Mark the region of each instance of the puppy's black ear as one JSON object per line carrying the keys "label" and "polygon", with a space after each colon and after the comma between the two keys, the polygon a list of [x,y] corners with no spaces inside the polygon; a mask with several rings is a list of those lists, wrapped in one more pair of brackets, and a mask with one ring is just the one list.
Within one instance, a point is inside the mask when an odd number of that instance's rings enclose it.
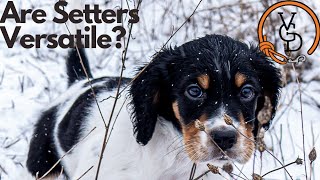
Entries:
{"label": "puppy's black ear", "polygon": [[279,69],[274,66],[270,59],[265,56],[262,52],[257,51],[256,57],[254,61],[252,61],[256,72],[258,73],[259,81],[262,87],[262,96],[258,99],[256,111],[256,117],[258,121],[255,121],[255,125],[254,134],[257,135],[258,131],[258,127],[262,126],[267,130],[269,127],[273,118],[274,118],[276,109],[277,108],[281,85],[281,75]]}
{"label": "puppy's black ear", "polygon": [[[151,138],[153,134],[155,127],[158,115],[161,115],[161,112],[164,112],[167,107],[171,107],[170,105],[168,85],[169,77],[168,68],[171,57],[170,50],[164,50],[164,52],[159,53],[153,60],[138,76],[133,82],[131,86],[130,92],[131,98],[131,105],[133,110],[132,117],[132,121],[137,142],[145,146]],[[139,69],[142,70],[143,68]]]}

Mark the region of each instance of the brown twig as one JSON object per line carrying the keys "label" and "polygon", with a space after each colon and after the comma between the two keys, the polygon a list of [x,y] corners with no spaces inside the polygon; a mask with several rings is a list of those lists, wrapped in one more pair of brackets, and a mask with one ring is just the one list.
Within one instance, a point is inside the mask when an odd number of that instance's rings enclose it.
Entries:
{"label": "brown twig", "polygon": [[4,148],[7,149],[19,142],[21,139],[19,139],[21,138],[17,139],[11,143],[5,146]]}
{"label": "brown twig", "polygon": [[[260,3],[261,1],[259,0],[257,1],[244,2],[229,4],[221,5],[214,7],[212,7],[204,9],[199,10],[197,13],[203,12],[210,11],[220,10],[226,8],[230,8],[236,6],[248,5],[249,3],[253,4],[256,3]],[[242,16],[242,13],[241,14]]]}
{"label": "brown twig", "polygon": [[120,114],[120,113],[124,106],[128,98],[126,96],[126,98],[122,104],[119,110],[113,123],[111,128],[110,133],[107,139],[106,144],[108,143],[110,138],[115,125],[116,121],[118,118]]}
{"label": "brown twig", "polygon": [[210,172],[210,170],[208,170],[206,171],[194,179],[192,180],[198,180]]}
{"label": "brown twig", "polygon": [[44,178],[57,166],[66,155],[67,155],[73,150],[84,140],[97,128],[95,126],[93,129],[89,131],[87,135],[85,136],[70,149],[62,156],[61,157],[46,173],[39,178],[39,180],[43,179]]}
{"label": "brown twig", "polygon": [[7,174],[6,170],[0,165],[0,170],[5,174]]}
{"label": "brown twig", "polygon": [[210,172],[212,172],[214,174],[220,175],[221,177],[227,180],[228,180],[227,178],[220,173],[219,168],[221,169],[223,169],[217,166],[211,165],[213,164],[208,163],[207,166],[208,166],[208,170],[201,174],[197,177],[194,179],[192,180],[198,180],[202,178],[202,177],[206,175]]}
{"label": "brown twig", "polygon": [[246,179],[249,179],[246,176],[240,169],[229,157],[220,147],[208,133],[205,129],[203,124],[198,120],[196,120],[195,123],[196,128],[197,128],[202,131],[206,133],[209,138],[213,143],[219,150],[224,156],[228,157],[228,159],[230,159],[232,163],[243,176],[245,176]]}
{"label": "brown twig", "polygon": [[[106,122],[102,114],[101,109],[97,100],[96,95],[93,88],[91,81],[89,77],[86,69],[83,63],[82,58],[80,54],[79,50],[76,43],[75,44],[76,49],[79,57],[82,68],[85,74],[90,85],[91,90],[92,92],[97,106],[101,117],[103,121],[105,128],[105,133],[99,159],[98,166],[95,179],[98,179],[98,175],[100,170],[101,162],[103,157],[103,153],[106,146],[106,140],[108,133],[109,127],[117,102],[119,95],[119,90],[120,88],[123,75],[124,67],[124,62],[126,58],[126,55],[129,42],[131,34],[132,28],[132,24],[129,25],[131,25],[130,29],[129,38],[123,54],[122,59],[122,66],[120,76],[118,83],[117,91],[111,114],[109,119],[108,124]],[[65,24],[65,25],[69,33],[71,34],[69,29],[66,23]],[[140,4],[142,0],[140,0],[138,4],[138,8]]]}
{"label": "brown twig", "polygon": [[245,180],[246,180],[246,179],[237,174],[234,173],[230,173],[230,175],[235,176],[238,178]]}
{"label": "brown twig", "polygon": [[79,180],[87,174],[94,166],[92,166],[87,170],[78,178],[76,179]]}
{"label": "brown twig", "polygon": [[[241,135],[247,139],[252,142],[256,145],[258,144],[256,142],[245,135],[235,127],[233,123],[231,123],[231,126]],[[270,154],[280,165],[284,166],[283,163],[272,153],[267,149],[265,148],[264,150]],[[294,179],[292,177],[285,167],[284,168],[285,170],[292,180]],[[230,122],[226,122],[226,124],[230,124]]]}
{"label": "brown twig", "polygon": [[309,154],[309,157],[308,155],[310,162],[310,180],[311,180],[312,172],[312,166],[314,161],[316,160],[317,156],[316,150],[315,147],[313,147]]}
{"label": "brown twig", "polygon": [[296,160],[292,162],[278,168],[272,170],[268,172],[261,176],[263,177],[271,173],[279,170],[289,166],[293,164],[301,164],[302,163],[302,159],[298,158]]}
{"label": "brown twig", "polygon": [[196,163],[193,163],[193,165],[190,172],[189,180],[192,180],[194,177],[196,170],[196,165],[197,167]]}
{"label": "brown twig", "polygon": [[[302,102],[302,94],[300,80],[299,82],[298,76],[296,76],[296,81],[298,85],[299,92],[300,108],[301,125],[302,133],[303,146],[304,162],[305,174],[306,180],[308,179],[307,170],[306,161],[306,157],[305,142],[304,125],[303,115]],[[294,71],[296,74],[297,75],[297,72],[293,63],[292,62],[292,67]]]}
{"label": "brown twig", "polygon": [[[200,0],[199,2],[189,17],[187,18],[186,19],[179,27],[169,38],[160,49],[154,56],[155,57],[163,50],[170,41],[177,33],[191,18],[195,13],[203,0]],[[144,68],[138,73],[137,74],[121,91],[120,94],[122,94],[126,88],[127,88],[131,85],[133,81],[137,79],[145,70],[154,60],[153,58],[148,64],[146,64]]]}
{"label": "brown twig", "polygon": [[[314,148],[315,146],[315,140],[314,131],[314,127],[311,123],[311,128],[312,140],[312,144]],[[312,178],[312,172],[314,172],[314,169],[313,162],[310,162],[310,180],[312,180],[311,176]],[[315,177],[314,175],[313,177]]]}
{"label": "brown twig", "polygon": [[[125,62],[129,44],[131,38],[132,32],[133,23],[131,23],[129,28],[129,32],[128,39],[123,51],[122,58],[122,64],[119,81],[118,82],[116,94],[115,99],[108,122],[108,126],[106,128],[103,141],[102,144],[99,160],[97,168],[95,180],[97,180],[99,175],[101,165],[103,157],[103,154],[107,144],[106,142],[108,135],[110,125],[115,109],[120,93],[120,89],[123,76],[123,73],[125,69]],[[142,0],[139,0],[137,4],[136,10],[137,8],[138,10],[141,4]]]}
{"label": "brown twig", "polygon": [[[115,102],[110,116],[109,121],[110,122],[112,118],[114,112],[115,106],[116,103],[118,98],[117,97],[134,81],[147,67],[153,60],[152,60],[130,81],[126,87],[124,87],[120,92],[120,85],[124,68],[124,62],[126,58],[126,54],[128,49],[128,46],[131,34],[132,26],[132,24],[129,25],[131,25],[129,29],[129,37],[127,43],[127,44],[125,47],[124,53],[122,57],[122,67],[116,95],[115,100]],[[108,128],[110,127],[106,127],[105,135],[103,143],[99,160],[98,165],[96,176],[96,180],[98,179],[98,176],[100,169],[102,159],[104,150],[106,146],[106,144],[105,142],[107,138],[108,132]],[[188,18],[169,38],[165,44],[164,44],[159,52],[165,47],[172,38],[188,21],[193,15],[199,6],[202,1],[203,0],[200,0],[196,7],[192,13]],[[139,9],[140,3],[141,5],[142,0],[140,0],[137,5],[137,9]]]}
{"label": "brown twig", "polygon": [[256,150],[255,148],[253,155],[253,163],[252,167],[253,165],[252,170],[253,168],[252,172],[253,170],[252,174],[255,174],[255,169],[256,155]]}

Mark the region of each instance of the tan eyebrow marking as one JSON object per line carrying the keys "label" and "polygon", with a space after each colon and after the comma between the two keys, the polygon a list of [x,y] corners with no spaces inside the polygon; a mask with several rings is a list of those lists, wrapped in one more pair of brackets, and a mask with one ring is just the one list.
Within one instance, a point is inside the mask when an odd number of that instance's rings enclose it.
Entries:
{"label": "tan eyebrow marking", "polygon": [[201,75],[198,77],[197,78],[199,85],[204,89],[208,89],[209,87],[210,78],[209,77],[207,74],[202,74],[204,75]]}
{"label": "tan eyebrow marking", "polygon": [[239,72],[237,72],[235,76],[235,84],[237,87],[241,87],[244,83],[246,80],[246,76],[243,74]]}

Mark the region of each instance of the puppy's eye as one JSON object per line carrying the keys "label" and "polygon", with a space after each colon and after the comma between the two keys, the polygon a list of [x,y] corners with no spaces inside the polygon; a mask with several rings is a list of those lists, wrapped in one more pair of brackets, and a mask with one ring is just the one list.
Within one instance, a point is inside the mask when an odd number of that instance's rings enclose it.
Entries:
{"label": "puppy's eye", "polygon": [[250,100],[254,97],[255,93],[253,87],[250,85],[245,85],[241,90],[240,94],[241,98],[245,99],[246,100]]}
{"label": "puppy's eye", "polygon": [[190,85],[189,85],[186,90],[186,93],[189,97],[194,98],[200,98],[203,94],[202,90],[198,85],[194,84]]}

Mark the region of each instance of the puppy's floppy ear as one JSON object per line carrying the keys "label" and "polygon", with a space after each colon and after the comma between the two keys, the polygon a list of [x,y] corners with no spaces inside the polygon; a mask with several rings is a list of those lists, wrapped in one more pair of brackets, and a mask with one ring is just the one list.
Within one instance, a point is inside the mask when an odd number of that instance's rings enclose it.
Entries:
{"label": "puppy's floppy ear", "polygon": [[[170,60],[171,56],[169,50],[165,50],[158,54],[153,60],[133,82],[130,89],[131,101],[131,105],[133,110],[132,117],[132,121],[137,142],[145,146],[151,138],[153,134],[158,116],[165,107],[171,107],[170,105],[168,85],[169,74],[168,71],[168,64]],[[143,68],[139,69],[142,70]]]}
{"label": "puppy's floppy ear", "polygon": [[257,135],[258,127],[262,125],[266,130],[270,127],[271,121],[274,117],[277,106],[280,93],[281,83],[281,75],[279,69],[275,67],[273,63],[261,52],[258,50],[254,61],[252,61],[254,67],[257,74],[259,78],[259,82],[262,87],[262,96],[258,99],[256,111],[256,117],[258,121],[255,121],[255,125],[254,134]]}

